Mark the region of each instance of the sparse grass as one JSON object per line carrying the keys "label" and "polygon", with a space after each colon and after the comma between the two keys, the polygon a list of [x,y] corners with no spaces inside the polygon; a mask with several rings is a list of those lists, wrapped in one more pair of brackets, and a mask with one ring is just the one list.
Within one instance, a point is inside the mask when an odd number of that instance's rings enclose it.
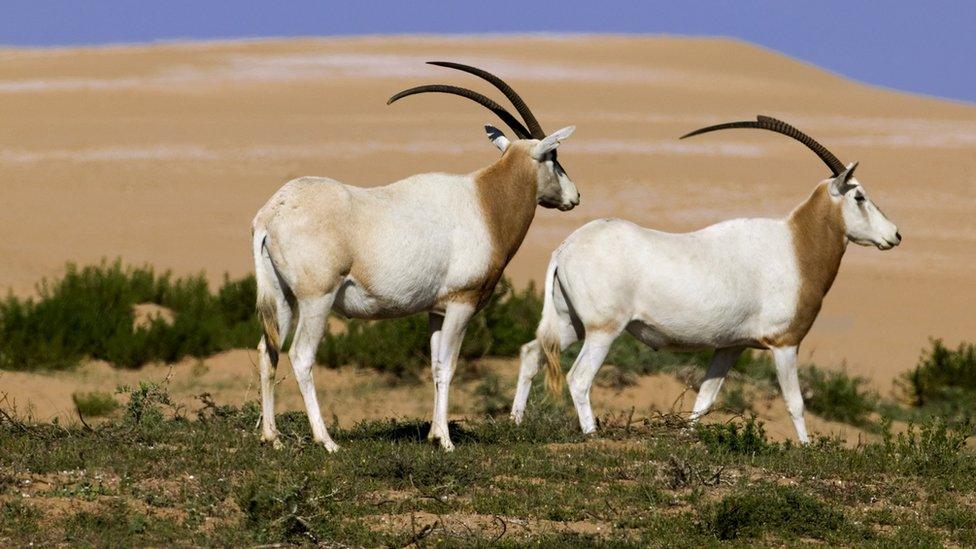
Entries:
{"label": "sparse grass", "polygon": [[86,417],[100,417],[109,415],[119,408],[119,403],[111,394],[100,392],[76,392],[72,394],[72,399],[79,413]]}
{"label": "sparse grass", "polygon": [[333,433],[343,450],[334,455],[311,443],[304,413],[288,413],[278,417],[285,447],[278,451],[259,441],[255,425],[258,409],[209,405],[192,421],[169,411],[165,385],[143,384],[131,390],[122,415],[93,427],[0,422],[0,545],[53,544],[221,545],[308,544],[364,546],[419,545],[704,546],[726,543],[781,546],[814,541],[836,545],[969,544],[976,507],[976,456],[960,444],[959,434],[944,424],[924,424],[903,435],[849,449],[826,439],[806,447],[768,442],[758,421],[744,420],[687,431],[665,418],[607,423],[596,438],[580,436],[573,411],[535,391],[522,426],[493,418],[451,424],[457,451],[448,454],[425,442],[429,423],[415,420],[371,421]]}
{"label": "sparse grass", "polygon": [[[510,390],[488,371],[475,391],[484,418],[450,425],[457,450],[449,455],[425,442],[429,424],[418,420],[372,421],[333,431],[344,451],[331,456],[311,441],[304,413],[283,414],[277,421],[286,447],[278,452],[257,439],[257,406],[218,406],[205,395],[196,419],[188,419],[169,397],[165,382],[118,388],[123,410],[98,425],[33,424],[0,414],[0,544],[175,545],[345,544],[353,546],[416,545],[711,546],[722,543],[784,545],[813,541],[837,545],[974,545],[976,457],[965,445],[976,392],[974,347],[966,344],[953,351],[937,341],[902,385],[915,405],[910,413],[882,406],[861,380],[840,372],[804,367],[802,379],[810,411],[827,418],[867,426],[867,416],[877,408],[919,420],[897,435],[886,421],[877,427],[882,439],[847,449],[836,440],[820,439],[806,447],[768,441],[762,423],[752,418],[686,429],[677,418],[608,418],[595,438],[580,435],[574,410],[536,384],[522,426],[506,420]],[[230,346],[253,346],[258,334],[253,315],[253,278],[227,282],[213,294],[201,277],[178,279],[116,264],[70,270],[63,280],[42,288],[38,299],[0,301],[0,368],[59,369],[90,355],[124,365],[208,354]],[[409,377],[427,369],[427,319],[417,316],[394,321],[349,323],[347,332],[329,337],[319,353],[326,364],[357,364]],[[468,358],[514,354],[532,336],[540,306],[534,289],[516,292],[504,284],[487,309],[475,319],[462,353]],[[624,388],[646,373],[670,373],[691,384],[698,383],[711,354],[654,352],[627,335],[614,345],[601,384]],[[775,390],[775,372],[767,355],[749,352],[733,368],[722,405],[745,413],[754,394]],[[84,416],[111,414],[118,401],[109,394],[75,394],[76,405]],[[172,324],[159,318],[134,326],[132,304],[157,303],[175,312]]]}

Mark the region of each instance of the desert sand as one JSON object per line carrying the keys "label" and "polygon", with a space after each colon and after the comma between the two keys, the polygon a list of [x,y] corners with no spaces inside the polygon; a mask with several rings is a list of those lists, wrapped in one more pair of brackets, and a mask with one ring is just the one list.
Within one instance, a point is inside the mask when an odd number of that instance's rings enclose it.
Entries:
{"label": "desert sand", "polygon": [[[860,160],[858,176],[876,203],[898,224],[905,243],[888,253],[852,245],[820,316],[801,351],[801,357],[867,377],[882,392],[890,391],[893,379],[912,366],[931,335],[952,343],[976,337],[976,217],[976,106],[916,96],[857,83],[768,50],[729,39],[585,37],[404,37],[280,40],[53,49],[0,49],[0,183],[4,205],[0,220],[0,288],[28,296],[41,278],[59,276],[68,260],[85,264],[109,258],[186,273],[205,271],[213,281],[250,272],[249,223],[254,213],[285,180],[302,175],[322,175],[368,187],[427,171],[469,172],[490,163],[498,154],[483,135],[482,123],[498,123],[486,110],[455,97],[429,95],[384,105],[390,94],[416,84],[441,82],[469,86],[500,99],[500,95],[473,77],[422,63],[430,59],[450,59],[483,67],[504,77],[520,91],[548,131],[574,123],[578,132],[562,146],[560,158],[582,192],[582,205],[570,213],[540,210],[524,244],[506,272],[520,284],[541,278],[550,252],[570,232],[591,219],[613,216],[669,231],[688,231],[735,216],[784,216],[829,173],[817,158],[796,142],[767,132],[725,132],[679,142],[676,137],[706,124],[768,114],[789,121],[819,139],[844,161]],[[13,374],[0,373],[0,390],[14,390]],[[429,394],[418,402],[426,412]]]}

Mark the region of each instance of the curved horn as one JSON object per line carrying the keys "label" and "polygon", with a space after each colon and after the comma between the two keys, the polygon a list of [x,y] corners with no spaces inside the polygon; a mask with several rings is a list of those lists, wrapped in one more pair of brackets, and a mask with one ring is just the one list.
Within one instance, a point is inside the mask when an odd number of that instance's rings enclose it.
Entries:
{"label": "curved horn", "polygon": [[513,88],[500,78],[484,70],[471,66],[458,63],[441,61],[429,61],[428,64],[459,70],[479,77],[489,82],[504,94],[522,117],[532,137],[538,139],[544,138],[546,134],[540,124],[527,105]]}
{"label": "curved horn", "polygon": [[446,93],[460,96],[471,100],[485,107],[494,113],[511,128],[520,139],[532,138],[532,136],[522,123],[500,105],[482,94],[460,87],[445,85],[424,85],[400,91],[388,100],[388,105],[400,99],[411,95],[430,92],[439,93]]}
{"label": "curved horn", "polygon": [[744,121],[727,123],[710,126],[693,131],[681,137],[681,139],[713,131],[736,128],[754,128],[768,130],[788,136],[804,144],[818,156],[831,170],[835,177],[846,169],[843,163],[825,147],[809,136],[792,126],[780,120],[768,116],[758,115],[756,121]]}

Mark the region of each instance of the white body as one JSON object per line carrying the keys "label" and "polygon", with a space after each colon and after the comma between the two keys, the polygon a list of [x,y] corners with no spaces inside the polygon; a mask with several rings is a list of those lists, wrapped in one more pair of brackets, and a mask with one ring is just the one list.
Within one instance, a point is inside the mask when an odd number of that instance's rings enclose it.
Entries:
{"label": "white body", "polygon": [[702,348],[717,349],[695,405],[691,419],[696,420],[712,406],[727,371],[746,347],[772,350],[780,383],[800,441],[808,441],[796,368],[797,348],[814,320],[849,240],[889,249],[902,240],[894,225],[869,201],[852,175],[853,167],[836,179],[820,184],[808,200],[783,219],[735,219],[686,234],[665,233],[615,219],[596,220],[575,231],[553,254],[546,274],[543,316],[538,331],[538,339],[523,346],[521,368],[512,414],[517,422],[522,418],[532,379],[548,357],[550,375],[558,373],[558,352],[583,337],[584,345],[567,377],[583,432],[592,432],[596,426],[588,396],[593,380],[613,342],[625,329],[650,347],[683,350]]}
{"label": "white body", "polygon": [[691,349],[704,347],[759,346],[762,336],[783,331],[792,319],[797,299],[798,268],[792,252],[791,234],[785,220],[763,219],[740,219],[721,223],[693,233],[675,234],[644,228],[624,220],[606,219],[592,222],[575,231],[552,257],[556,265],[556,282],[559,290],[573,305],[578,315],[593,324],[614,323],[623,316],[629,319],[626,329],[649,346],[656,348]]}
{"label": "white body", "polygon": [[[418,175],[383,187],[363,188],[346,185],[327,178],[305,177],[288,182],[273,196],[254,220],[255,239],[269,235],[268,254],[287,286],[293,288],[308,281],[307,268],[336,271],[312,276],[325,279],[320,284],[330,283],[338,277],[338,288],[332,308],[345,317],[370,319],[401,316],[437,309],[440,301],[453,289],[465,287],[483,278],[488,267],[491,250],[490,234],[480,210],[472,177],[434,173]],[[274,243],[302,239],[314,241],[304,246],[281,247]],[[315,217],[299,218],[291,213],[299,203]],[[369,273],[369,287],[365,287],[357,278],[357,273]],[[327,211],[342,218],[317,219]],[[335,265],[325,265],[328,260],[335,261]]]}

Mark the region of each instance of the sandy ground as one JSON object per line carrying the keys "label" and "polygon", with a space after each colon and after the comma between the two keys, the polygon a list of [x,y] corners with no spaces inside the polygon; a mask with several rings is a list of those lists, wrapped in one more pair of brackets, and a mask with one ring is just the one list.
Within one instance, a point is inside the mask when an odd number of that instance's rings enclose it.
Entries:
{"label": "sandy ground", "polygon": [[[520,283],[541,277],[548,254],[572,230],[595,217],[618,216],[661,229],[684,232],[735,216],[781,216],[805,198],[826,172],[815,156],[787,138],[761,132],[728,132],[681,142],[676,137],[703,124],[768,114],[786,119],[817,137],[845,161],[860,160],[859,177],[877,203],[898,223],[905,244],[891,252],[853,246],[801,355],[828,367],[843,363],[886,393],[897,374],[912,366],[931,335],[953,343],[976,334],[976,255],[971,251],[976,240],[976,106],[918,97],[855,83],[765,49],[724,39],[590,37],[372,38],[151,45],[78,49],[0,50],[0,177],[4,207],[0,219],[0,287],[28,295],[42,277],[58,276],[66,261],[89,263],[116,257],[185,273],[204,271],[216,282],[227,272],[237,277],[250,271],[249,223],[253,214],[286,179],[302,175],[326,175],[362,186],[378,185],[424,171],[470,172],[492,161],[496,154],[480,126],[493,117],[475,105],[447,96],[417,97],[386,107],[388,95],[409,86],[433,82],[461,84],[498,95],[470,76],[422,64],[429,59],[455,59],[491,69],[515,84],[548,130],[575,123],[578,132],[561,149],[560,158],[583,193],[582,205],[569,214],[542,210],[507,272]],[[42,402],[54,388],[42,382],[17,398]],[[403,413],[427,413],[427,394],[413,407]],[[7,389],[18,374],[0,375],[0,390]]]}

